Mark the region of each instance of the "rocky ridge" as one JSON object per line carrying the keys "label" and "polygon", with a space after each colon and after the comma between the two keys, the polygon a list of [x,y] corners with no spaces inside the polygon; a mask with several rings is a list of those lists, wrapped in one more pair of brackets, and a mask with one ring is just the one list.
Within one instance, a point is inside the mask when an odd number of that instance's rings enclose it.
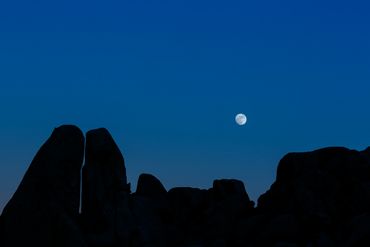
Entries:
{"label": "rocky ridge", "polygon": [[[150,174],[141,174],[137,184],[136,192],[132,193],[126,177],[126,170],[124,158],[109,132],[105,129],[90,130],[86,135],[86,143],[83,133],[75,126],[64,125],[56,129],[37,153],[17,190],[4,209],[0,219],[0,247],[29,246],[47,247],[51,246],[68,247],[230,247],[257,247],[310,246],[314,247],[347,246],[370,246],[370,147],[362,152],[339,147],[327,148],[305,153],[289,153],[278,164],[276,180],[268,191],[259,198],[257,207],[250,199],[242,181],[231,179],[214,180],[212,188],[206,190],[188,187],[174,188],[167,191],[158,178]],[[82,189],[81,212],[79,212],[80,198],[80,176],[82,168]]]}

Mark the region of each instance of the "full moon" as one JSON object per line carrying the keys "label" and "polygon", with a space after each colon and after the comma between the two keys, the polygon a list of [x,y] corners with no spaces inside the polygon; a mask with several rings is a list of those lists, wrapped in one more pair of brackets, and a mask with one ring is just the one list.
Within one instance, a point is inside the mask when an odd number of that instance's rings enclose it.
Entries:
{"label": "full moon", "polygon": [[236,115],[235,120],[237,124],[241,126],[246,124],[247,120],[247,118],[245,114],[241,113],[240,113]]}

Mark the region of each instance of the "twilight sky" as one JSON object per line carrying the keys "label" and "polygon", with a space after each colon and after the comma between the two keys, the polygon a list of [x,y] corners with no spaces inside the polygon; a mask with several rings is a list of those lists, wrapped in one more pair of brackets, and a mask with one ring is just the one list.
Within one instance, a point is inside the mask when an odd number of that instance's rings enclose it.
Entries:
{"label": "twilight sky", "polygon": [[[327,146],[345,146],[356,149],[364,149],[370,145],[370,3],[366,1],[277,1],[273,0],[257,1],[178,0],[174,1],[15,1],[0,2],[0,212],[14,192],[36,152],[55,127],[65,123],[79,125],[83,131],[103,126],[109,129],[125,156],[128,178],[135,190],[138,175],[143,172],[153,173],[169,188],[176,186],[193,186],[209,188],[215,178],[236,178],[244,181],[248,192],[254,200],[270,186],[274,179],[277,163],[284,154],[291,151],[305,151]],[[246,112],[250,121],[243,128],[235,124],[234,117],[237,112]]]}

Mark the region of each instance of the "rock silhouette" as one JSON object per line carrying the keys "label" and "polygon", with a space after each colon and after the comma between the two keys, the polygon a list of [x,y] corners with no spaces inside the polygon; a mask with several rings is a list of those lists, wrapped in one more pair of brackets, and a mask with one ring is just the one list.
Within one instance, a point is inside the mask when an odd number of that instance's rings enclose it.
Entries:
{"label": "rock silhouette", "polygon": [[77,223],[79,210],[80,190],[80,172],[83,161],[84,149],[84,138],[83,134],[77,127],[71,126],[63,126],[55,129],[51,136],[41,148],[36,155],[17,190],[3,211],[1,219],[2,231],[2,242],[1,246],[28,246],[31,244],[34,246],[85,246],[84,241]]}
{"label": "rock silhouette", "polygon": [[89,246],[113,246],[117,243],[124,243],[127,239],[127,230],[124,226],[125,224],[124,220],[129,218],[128,197],[130,191],[126,176],[126,171],[123,157],[112,137],[106,129],[97,129],[87,132],[86,139],[85,164],[82,171],[83,176],[82,193],[82,219],[83,229]]}
{"label": "rock silhouette", "polygon": [[[306,153],[292,153],[285,156],[281,161],[278,168],[276,181],[266,193],[259,198],[258,204],[261,211],[277,215],[282,214],[291,214],[299,220],[306,239],[314,243],[320,241],[324,238],[338,241],[343,243],[341,232],[353,219],[369,212],[370,206],[370,166],[368,152],[366,151],[360,152],[338,147],[336,148],[326,148]],[[370,242],[366,244],[361,246],[367,246]],[[357,246],[352,244],[350,246]]]}
{"label": "rock silhouette", "polygon": [[[215,180],[211,189],[202,189],[187,187],[173,188],[167,191],[159,179],[149,173],[140,175],[135,193],[131,193],[130,185],[127,181],[124,158],[109,132],[105,129],[90,130],[86,135],[86,145],[83,133],[76,126],[61,126],[55,130],[36,155],[14,195],[4,209],[0,219],[0,246],[5,247],[21,246],[96,247],[249,247],[267,247],[310,246],[315,247],[346,246],[370,246],[370,147],[363,151],[357,151],[339,147],[327,148],[305,153],[289,153],[278,164],[276,180],[268,191],[259,197],[257,207],[250,199],[242,181],[231,179],[223,179]],[[81,212],[79,212],[80,200],[81,168],[82,178]],[[82,168],[84,157],[86,162]]]}
{"label": "rock silhouette", "polygon": [[137,195],[151,197],[158,197],[165,196],[167,192],[165,188],[159,180],[154,176],[150,174],[141,174],[139,177],[137,185],[136,194]]}

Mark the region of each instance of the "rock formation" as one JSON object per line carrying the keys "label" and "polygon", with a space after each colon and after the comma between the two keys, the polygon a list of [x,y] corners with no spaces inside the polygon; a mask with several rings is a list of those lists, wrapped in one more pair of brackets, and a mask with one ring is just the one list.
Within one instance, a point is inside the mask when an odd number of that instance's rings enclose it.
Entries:
{"label": "rock formation", "polygon": [[[173,188],[167,191],[158,178],[150,174],[140,174],[135,193],[131,193],[127,180],[124,159],[112,137],[106,129],[98,129],[90,131],[86,134],[86,147],[82,133],[76,126],[61,126],[55,130],[36,155],[17,190],[0,217],[0,247],[22,246],[93,247],[267,247],[299,246],[332,247],[370,246],[370,147],[361,152],[344,148],[327,148],[305,153],[291,153],[282,158],[278,166],[276,180],[268,191],[259,198],[257,208],[250,199],[242,182],[234,179],[225,179],[215,180],[211,189],[202,189],[187,187]],[[81,213],[79,213],[80,193],[80,174],[82,169],[82,192]],[[82,168],[84,156],[86,162]]]}
{"label": "rock formation", "polygon": [[82,219],[83,229],[89,246],[113,246],[119,243],[124,243],[128,241],[128,228],[125,224],[124,220],[129,220],[130,216],[128,205],[130,189],[127,183],[126,172],[123,156],[109,133],[106,129],[98,129],[87,132],[86,137],[85,164],[83,168],[82,203]]}
{"label": "rock formation", "polygon": [[84,242],[77,224],[77,220],[79,211],[80,189],[80,172],[83,161],[84,149],[84,137],[81,131],[77,127],[71,126],[63,126],[55,129],[51,136],[41,148],[33,160],[16,192],[3,211],[1,220],[3,237],[1,246],[42,246],[84,246]]}
{"label": "rock formation", "polygon": [[136,194],[137,195],[141,196],[154,197],[161,197],[165,196],[167,192],[166,190],[160,181],[154,176],[150,174],[141,174],[139,177],[137,185]]}
{"label": "rock formation", "polygon": [[341,238],[341,232],[354,217],[358,217],[369,212],[370,208],[370,161],[366,151],[360,152],[339,147],[337,148],[327,148],[305,153],[291,153],[285,156],[280,162],[278,167],[276,181],[266,193],[259,198],[258,204],[258,208],[263,212],[275,215],[287,214],[299,221],[302,232],[302,237],[313,244],[320,242],[324,237],[328,243],[329,239],[344,242]]}
{"label": "rock formation", "polygon": [[131,210],[134,216],[135,228],[134,241],[136,245],[132,246],[168,246],[168,225],[169,205],[166,197],[167,191],[159,180],[154,176],[150,174],[140,174],[136,191],[131,197]]}

